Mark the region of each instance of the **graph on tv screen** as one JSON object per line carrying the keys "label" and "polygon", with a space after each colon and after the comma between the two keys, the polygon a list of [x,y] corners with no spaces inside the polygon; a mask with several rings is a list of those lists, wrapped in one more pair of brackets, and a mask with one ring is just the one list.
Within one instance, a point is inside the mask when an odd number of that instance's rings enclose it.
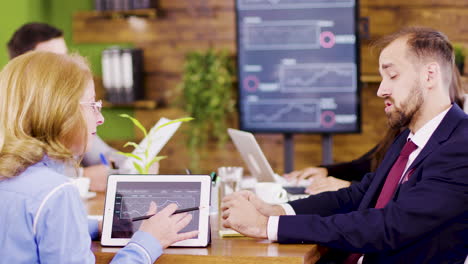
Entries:
{"label": "graph on tv screen", "polygon": [[301,133],[325,133],[356,132],[360,131],[359,53],[356,25],[357,17],[357,3],[353,0],[236,0],[238,44],[239,103],[241,129],[256,132]]}

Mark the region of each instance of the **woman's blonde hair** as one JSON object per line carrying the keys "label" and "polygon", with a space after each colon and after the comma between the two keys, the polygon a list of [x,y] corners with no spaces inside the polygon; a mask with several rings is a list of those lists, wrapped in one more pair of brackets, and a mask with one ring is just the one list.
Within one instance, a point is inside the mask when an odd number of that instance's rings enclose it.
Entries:
{"label": "woman's blonde hair", "polygon": [[84,58],[78,55],[61,55],[48,52],[29,52],[10,61],[0,73],[0,176],[9,177],[17,176],[28,167],[38,162],[46,155],[54,159],[64,161],[73,161],[73,154],[70,148],[77,143],[83,143],[83,152],[87,141],[87,130],[86,123],[80,108],[80,100],[86,87],[93,80],[88,64]]}

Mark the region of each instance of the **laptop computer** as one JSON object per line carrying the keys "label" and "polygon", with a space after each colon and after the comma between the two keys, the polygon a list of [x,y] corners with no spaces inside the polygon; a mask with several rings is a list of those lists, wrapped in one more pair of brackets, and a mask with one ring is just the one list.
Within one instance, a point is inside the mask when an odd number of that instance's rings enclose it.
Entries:
{"label": "laptop computer", "polygon": [[228,133],[237,149],[240,153],[242,158],[247,165],[252,175],[256,178],[257,182],[276,182],[281,183],[288,193],[293,194],[305,194],[305,187],[309,186],[311,182],[308,180],[304,180],[297,182],[291,182],[275,173],[270,165],[252,133],[247,132],[235,129],[229,128]]}

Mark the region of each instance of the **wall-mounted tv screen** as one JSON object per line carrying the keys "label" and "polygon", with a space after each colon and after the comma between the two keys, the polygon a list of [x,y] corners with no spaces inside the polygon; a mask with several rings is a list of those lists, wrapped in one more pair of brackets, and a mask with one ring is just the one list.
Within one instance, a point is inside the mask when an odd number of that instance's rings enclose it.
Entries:
{"label": "wall-mounted tv screen", "polygon": [[238,51],[239,103],[241,129],[254,132],[293,133],[339,133],[360,131],[359,47],[357,32],[357,2],[353,0],[236,0]]}

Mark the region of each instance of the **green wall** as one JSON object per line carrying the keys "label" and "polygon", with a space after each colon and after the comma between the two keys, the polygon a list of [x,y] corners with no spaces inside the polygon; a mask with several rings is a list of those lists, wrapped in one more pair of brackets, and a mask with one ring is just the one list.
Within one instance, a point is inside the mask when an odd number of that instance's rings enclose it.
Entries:
{"label": "green wall", "polygon": [[[13,0],[11,1],[3,1],[0,5],[0,42],[2,46],[0,54],[0,67],[2,68],[8,61],[8,55],[6,45],[14,31],[24,24],[30,22],[41,22],[48,23],[63,30],[66,42],[71,52],[77,52],[89,59],[94,74],[100,77],[101,73],[100,55],[103,49],[109,46],[118,44],[128,46],[128,43],[96,44],[75,44],[72,40],[72,16],[75,11],[84,10],[93,10],[93,0]],[[118,139],[134,139],[134,130],[132,126],[129,126],[127,120],[118,117],[118,114],[125,113],[133,116],[133,111],[129,109],[107,109],[102,113],[106,119],[106,123],[98,128],[99,135],[104,139]]]}
{"label": "green wall", "polygon": [[13,1],[3,1],[0,10],[0,23],[1,27],[0,38],[4,52],[0,53],[0,66],[3,67],[8,61],[8,56],[6,50],[6,44],[15,30],[25,23],[32,22],[41,22],[48,23],[63,30],[66,42],[71,51],[76,51],[85,56],[89,59],[92,65],[93,71],[96,75],[101,75],[100,54],[105,47],[115,44],[76,44],[72,42],[72,18],[73,12],[81,10],[93,10],[93,0],[15,0]]}
{"label": "green wall", "polygon": [[15,0],[13,1],[2,1],[0,11],[0,42],[2,46],[0,54],[0,67],[3,67],[8,61],[8,55],[6,45],[11,36],[16,29],[23,24],[29,21],[45,21],[45,5],[41,5],[41,2],[46,2],[39,0]]}

